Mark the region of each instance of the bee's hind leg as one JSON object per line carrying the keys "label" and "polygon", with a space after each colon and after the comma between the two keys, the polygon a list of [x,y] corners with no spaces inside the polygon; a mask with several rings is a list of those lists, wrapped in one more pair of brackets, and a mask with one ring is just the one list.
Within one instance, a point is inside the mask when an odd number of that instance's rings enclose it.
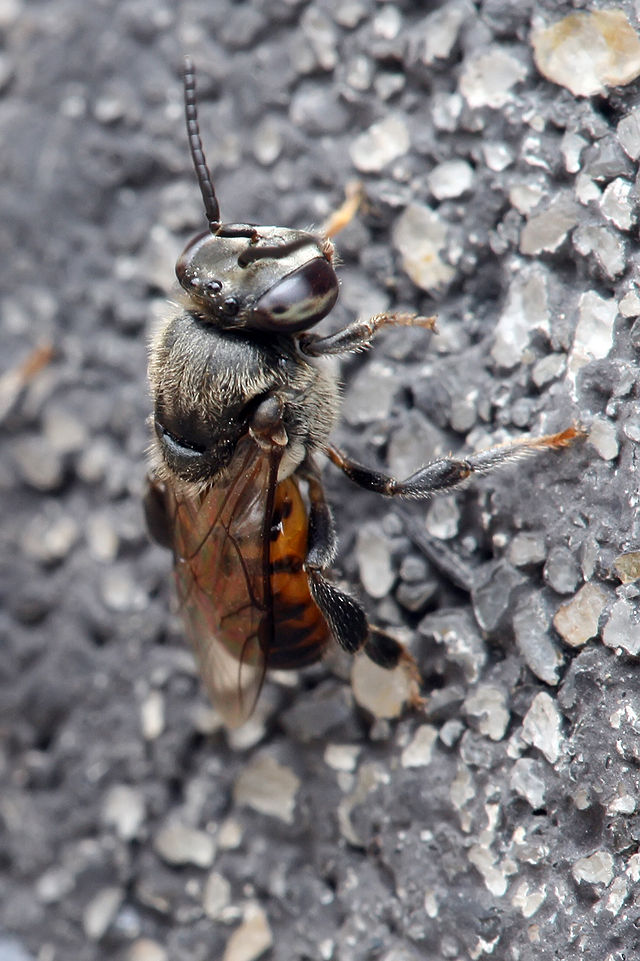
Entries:
{"label": "bee's hind leg", "polygon": [[323,572],[329,568],[336,555],[336,538],[332,515],[324,495],[323,487],[317,475],[310,472],[307,476],[310,502],[308,550],[305,565],[312,597],[326,619],[337,642],[347,653],[354,654],[361,650],[375,663],[381,667],[390,670],[402,665],[414,683],[415,693],[411,697],[412,704],[420,701],[417,691],[420,683],[420,674],[413,658],[400,642],[380,629],[369,625],[363,608],[353,597],[336,587],[324,577]]}

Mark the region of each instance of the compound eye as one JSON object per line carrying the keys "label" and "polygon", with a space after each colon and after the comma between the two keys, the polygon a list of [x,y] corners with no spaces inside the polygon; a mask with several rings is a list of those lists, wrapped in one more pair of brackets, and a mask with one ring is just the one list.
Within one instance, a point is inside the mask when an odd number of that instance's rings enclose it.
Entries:
{"label": "compound eye", "polygon": [[261,330],[292,332],[309,328],[326,316],[335,304],[338,294],[338,281],[334,270],[326,258],[317,256],[273,285],[255,304],[251,325]]}

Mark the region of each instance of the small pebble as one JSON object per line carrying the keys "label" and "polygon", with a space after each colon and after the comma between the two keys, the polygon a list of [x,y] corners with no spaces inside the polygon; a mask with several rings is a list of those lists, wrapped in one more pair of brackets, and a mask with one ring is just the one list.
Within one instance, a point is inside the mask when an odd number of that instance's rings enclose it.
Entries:
{"label": "small pebble", "polygon": [[598,884],[609,885],[613,877],[614,863],[614,859],[610,852],[602,850],[596,852],[588,857],[582,858],[573,863],[572,870],[573,876],[578,883],[584,881],[593,884]]}
{"label": "small pebble", "polygon": [[140,713],[142,732],[145,740],[150,741],[157,739],[163,732],[165,728],[165,701],[162,692],[155,690],[150,690],[140,705]]}
{"label": "small pebble", "polygon": [[126,961],[168,961],[169,957],[165,948],[156,941],[146,938],[140,938],[133,943],[126,954]]}
{"label": "small pebble", "polygon": [[606,93],[607,86],[619,86],[630,83],[640,74],[640,40],[622,10],[612,9],[574,13],[546,28],[534,31],[532,35],[535,62],[541,73],[550,80],[569,89],[576,96],[590,96]]}
{"label": "small pebble", "polygon": [[542,387],[561,376],[566,368],[566,356],[560,352],[556,354],[550,354],[536,362],[532,370],[532,380],[538,387]]}
{"label": "small pebble", "polygon": [[325,748],[324,757],[325,763],[334,770],[351,772],[355,770],[357,763],[357,759],[361,749],[360,745],[340,744],[330,744]]}
{"label": "small pebble", "polygon": [[508,103],[514,96],[512,88],[527,77],[527,68],[524,62],[512,56],[499,46],[495,46],[490,51],[475,58],[465,60],[459,86],[461,92],[471,108],[489,107],[497,109]]}
{"label": "small pebble", "polygon": [[510,782],[511,789],[517,793],[527,801],[534,810],[541,808],[544,804],[546,789],[546,783],[544,777],[544,770],[541,763],[531,758],[520,758],[515,761],[512,772]]}
{"label": "small pebble", "polygon": [[593,255],[599,265],[609,278],[614,279],[626,270],[626,253],[624,241],[617,233],[604,226],[586,224],[578,227],[574,232],[572,238],[575,249],[583,256]]}
{"label": "small pebble", "polygon": [[378,522],[370,522],[362,525],[358,531],[356,541],[356,556],[359,567],[359,574],[361,583],[371,598],[379,599],[387,596],[396,580],[396,575],[391,558],[391,542],[383,533]]}
{"label": "small pebble", "polygon": [[393,244],[401,255],[403,269],[418,287],[426,291],[433,291],[447,285],[454,277],[456,270],[441,257],[441,253],[447,246],[447,226],[435,211],[426,206],[415,203],[410,203],[396,221],[393,230]]}
{"label": "small pebble", "polygon": [[13,447],[13,455],[21,477],[27,485],[41,492],[53,491],[60,487],[64,479],[64,466],[62,456],[44,437],[35,436],[31,437],[23,437],[16,442]]}
{"label": "small pebble", "polygon": [[640,551],[633,551],[618,555],[614,561],[614,568],[618,576],[623,584],[627,584],[640,579]]}
{"label": "small pebble", "polygon": [[588,439],[603,460],[613,460],[619,455],[619,443],[617,439],[617,429],[615,423],[602,417],[596,416],[593,421],[589,431]]}
{"label": "small pebble", "polygon": [[183,824],[175,819],[166,823],[157,833],[154,842],[154,848],[157,854],[167,863],[173,865],[185,865],[189,864],[202,868],[210,867],[215,857],[216,847],[213,837],[207,832],[195,829]]}
{"label": "small pebble", "polygon": [[287,823],[293,823],[297,794],[301,784],[300,780],[290,768],[282,765],[269,754],[259,754],[242,770],[234,785],[234,798],[236,802],[268,816],[277,818]]}
{"label": "small pebble", "polygon": [[529,669],[539,678],[547,684],[554,686],[559,683],[559,672],[564,662],[564,658],[549,635],[549,615],[540,598],[535,595],[525,598],[517,605],[513,618],[513,626],[517,647]]}
{"label": "small pebble", "polygon": [[472,600],[475,616],[481,628],[486,631],[495,631],[514,608],[514,595],[526,582],[525,577],[513,568],[506,560],[494,562],[489,562],[477,571],[475,582],[472,589]]}
{"label": "small pebble", "polygon": [[579,209],[572,197],[567,194],[561,194],[550,202],[546,209],[531,216],[523,228],[520,237],[520,249],[523,254],[536,257],[545,252],[555,252],[562,244],[570,231],[577,225],[579,217]]}
{"label": "small pebble", "polygon": [[523,740],[540,750],[551,764],[555,764],[559,758],[562,747],[561,724],[562,718],[554,700],[544,691],[536,695],[524,719],[521,735]]}
{"label": "small pebble", "polygon": [[600,202],[600,207],[604,215],[617,227],[622,230],[630,230],[636,218],[636,211],[632,196],[633,186],[631,182],[622,178],[615,178],[605,189]]}
{"label": "small pebble", "polygon": [[250,903],[245,907],[243,921],[230,937],[226,945],[222,961],[255,961],[273,945],[273,937],[266,913],[258,904]]}
{"label": "small pebble", "polygon": [[124,841],[129,841],[137,837],[145,818],[145,805],[143,793],[139,789],[122,784],[112,786],[106,795],[103,806],[103,819],[106,824],[114,827],[117,835]]}
{"label": "small pebble", "polygon": [[466,715],[476,720],[474,727],[482,734],[487,736],[494,741],[499,741],[504,737],[510,718],[510,714],[506,704],[506,695],[504,690],[491,684],[481,684],[467,696],[463,705]]}
{"label": "small pebble", "polygon": [[431,192],[437,200],[444,200],[458,197],[471,189],[474,178],[474,170],[465,160],[453,160],[444,162],[436,166],[428,177],[428,185]]}
{"label": "small pebble", "polygon": [[83,928],[86,935],[91,941],[99,941],[115,918],[124,896],[123,889],[113,886],[104,888],[97,893],[85,908],[83,914]]}
{"label": "small pebble", "polygon": [[534,268],[530,270],[523,269],[514,276],[510,284],[505,304],[494,330],[494,342],[491,352],[492,357],[500,366],[510,369],[520,364],[524,353],[527,349],[531,335],[536,330],[544,332],[548,331],[550,319],[546,274],[540,269]]}
{"label": "small pebble", "polygon": [[441,540],[448,540],[456,537],[459,531],[460,517],[460,508],[454,495],[436,497],[428,507],[425,519],[425,527],[432,536]]}
{"label": "small pebble", "polygon": [[165,948],[156,941],[146,938],[140,938],[131,945],[125,956],[126,961],[168,961],[169,957]]}
{"label": "small pebble", "polygon": [[406,120],[402,115],[391,113],[384,119],[374,124],[367,130],[354,139],[349,149],[351,159],[357,170],[366,173],[378,172],[395,160],[403,156],[408,152],[410,145],[410,138]]}
{"label": "small pebble", "polygon": [[619,142],[626,153],[632,160],[637,160],[640,156],[640,107],[634,107],[629,113],[620,120],[617,126],[617,135]]}
{"label": "small pebble", "polygon": [[412,768],[425,766],[431,763],[433,747],[438,737],[438,731],[434,726],[427,724],[423,724],[418,727],[411,742],[403,750],[401,756],[401,763],[404,768]]}
{"label": "small pebble", "polygon": [[605,298],[591,290],[581,294],[579,301],[579,317],[568,362],[567,376],[575,391],[575,383],[578,372],[584,365],[595,359],[601,359],[607,356],[613,345],[614,325],[618,310],[615,298]]}
{"label": "small pebble", "polygon": [[605,607],[607,597],[606,593],[594,584],[589,582],[582,587],[569,602],[559,608],[553,620],[553,625],[566,643],[573,647],[579,647],[598,634],[598,626],[600,617]]}
{"label": "small pebble", "polygon": [[509,546],[507,554],[509,561],[516,567],[523,567],[542,563],[547,556],[544,531],[522,531],[515,535]]}
{"label": "small pebble", "polygon": [[619,598],[614,604],[603,630],[602,639],[605,645],[615,649],[620,648],[629,654],[636,656],[640,654],[640,609],[637,604],[632,604],[625,598]]}
{"label": "small pebble", "polygon": [[355,701],[377,718],[386,719],[400,717],[407,703],[415,692],[415,684],[401,664],[391,671],[377,665],[364,655],[354,656],[351,675],[351,684]]}
{"label": "small pebble", "polygon": [[543,572],[545,580],[554,591],[561,594],[567,594],[575,592],[581,579],[581,572],[575,557],[569,549],[560,545],[555,547],[550,551],[545,564]]}
{"label": "small pebble", "polygon": [[213,920],[223,920],[231,900],[231,887],[228,881],[223,876],[216,872],[211,872],[208,877],[204,888],[203,897],[203,905],[206,915]]}

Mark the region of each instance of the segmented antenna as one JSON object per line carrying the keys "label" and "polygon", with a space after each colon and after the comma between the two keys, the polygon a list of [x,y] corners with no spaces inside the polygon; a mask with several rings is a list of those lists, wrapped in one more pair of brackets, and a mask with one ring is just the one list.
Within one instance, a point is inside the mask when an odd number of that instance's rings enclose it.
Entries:
{"label": "segmented antenna", "polygon": [[191,155],[201,191],[209,227],[213,234],[220,226],[220,213],[219,206],[205,157],[199,130],[197,111],[195,68],[191,58],[187,56],[184,61],[184,89],[185,111],[187,130]]}

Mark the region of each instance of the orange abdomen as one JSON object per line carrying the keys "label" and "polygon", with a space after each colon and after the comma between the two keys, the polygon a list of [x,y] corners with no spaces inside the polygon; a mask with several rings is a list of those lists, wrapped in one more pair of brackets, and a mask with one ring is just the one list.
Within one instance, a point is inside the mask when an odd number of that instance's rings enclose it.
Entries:
{"label": "orange abdomen", "polygon": [[331,635],[325,619],[310,594],[307,577],[303,567],[308,547],[308,515],[296,479],[287,478],[276,487],[270,550],[270,571],[273,612],[274,637],[266,654],[268,668],[296,669],[317,661],[322,655]]}

